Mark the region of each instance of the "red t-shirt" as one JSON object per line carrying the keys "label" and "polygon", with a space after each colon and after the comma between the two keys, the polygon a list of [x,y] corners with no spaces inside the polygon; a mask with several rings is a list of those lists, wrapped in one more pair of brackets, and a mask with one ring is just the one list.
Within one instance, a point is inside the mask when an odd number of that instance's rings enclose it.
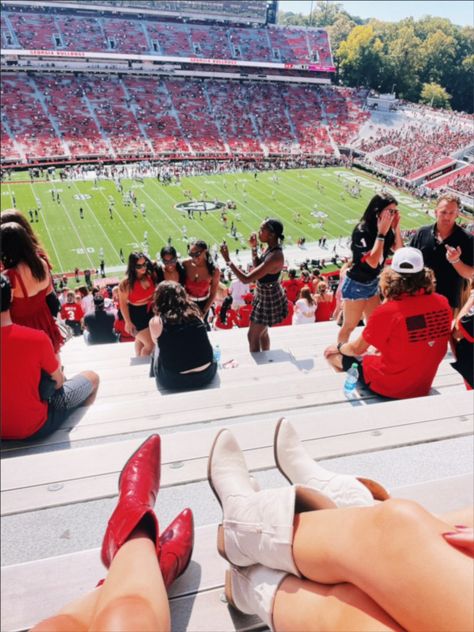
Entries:
{"label": "red t-shirt", "polygon": [[246,304],[240,307],[237,311],[237,322],[238,326],[242,328],[245,327],[249,327],[250,323],[250,317],[253,309],[252,305]]}
{"label": "red t-shirt", "polygon": [[225,325],[220,318],[221,306],[219,305],[216,309],[216,318],[214,324],[217,328],[222,329],[232,329],[235,324],[237,324],[237,316],[236,311],[231,308],[227,309],[226,320]]}
{"label": "red t-shirt", "polygon": [[289,279],[285,280],[281,283],[283,288],[284,288],[288,299],[293,303],[297,300],[299,292],[303,286],[303,282],[299,279]]}
{"label": "red t-shirt", "polygon": [[448,301],[444,296],[435,293],[430,295],[404,296],[399,300],[391,300],[375,309],[371,316],[362,334],[365,341],[372,345],[380,352],[376,355],[363,356],[363,372],[365,380],[372,390],[382,395],[393,398],[408,398],[428,395],[438,367],[446,352],[450,334],[451,312]]}
{"label": "red t-shirt", "polygon": [[64,303],[61,309],[61,318],[64,320],[75,321],[79,322],[83,318],[84,314],[83,310],[80,304],[76,303]]}
{"label": "red t-shirt", "polygon": [[1,402],[2,421],[1,426],[1,439],[22,439],[30,436],[40,429],[46,420],[48,412],[48,405],[39,399],[39,385],[42,368],[51,375],[58,369],[58,360],[54,353],[52,344],[48,336],[42,331],[14,324],[2,327],[1,364],[2,395]]}

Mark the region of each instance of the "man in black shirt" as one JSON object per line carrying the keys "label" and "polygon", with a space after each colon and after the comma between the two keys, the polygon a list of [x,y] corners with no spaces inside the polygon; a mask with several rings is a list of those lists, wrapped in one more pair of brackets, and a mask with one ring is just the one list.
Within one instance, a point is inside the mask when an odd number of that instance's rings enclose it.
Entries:
{"label": "man in black shirt", "polygon": [[114,331],[114,323],[115,319],[113,314],[107,313],[104,309],[104,298],[98,294],[94,298],[95,313],[87,315],[84,319],[84,324],[86,331],[84,335],[85,339],[88,344],[101,344],[113,342],[117,342],[117,337]]}
{"label": "man in black shirt", "polygon": [[422,251],[425,265],[433,270],[436,278],[436,291],[447,298],[452,309],[456,309],[460,307],[463,279],[471,279],[474,273],[474,237],[455,223],[459,213],[460,201],[457,196],[450,194],[443,194],[438,200],[435,211],[436,224],[420,228],[411,239],[410,246],[417,248]]}

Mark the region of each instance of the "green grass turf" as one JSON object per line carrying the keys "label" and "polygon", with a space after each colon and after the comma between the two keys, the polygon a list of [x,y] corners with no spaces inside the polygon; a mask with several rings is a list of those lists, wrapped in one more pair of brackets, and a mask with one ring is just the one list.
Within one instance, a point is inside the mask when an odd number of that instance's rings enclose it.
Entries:
{"label": "green grass turf", "polygon": [[[32,225],[50,256],[55,272],[98,267],[102,247],[107,270],[123,268],[118,254],[121,247],[126,258],[131,250],[144,248],[144,236],[147,231],[149,253],[153,258],[170,236],[173,244],[183,256],[186,252],[186,242],[183,236],[183,225],[188,236],[205,240],[210,246],[226,239],[231,250],[245,247],[250,233],[258,229],[260,222],[267,216],[279,217],[284,225],[288,244],[295,244],[298,238],[305,235],[307,242],[317,241],[322,235],[330,239],[348,236],[374,193],[383,184],[361,172],[337,168],[260,172],[256,180],[252,174],[207,175],[183,178],[180,185],[162,185],[155,179],[145,179],[143,184],[125,179],[121,180],[126,193],[131,187],[137,195],[138,205],[145,204],[147,217],[134,217],[133,208],[124,206],[121,195],[112,181],[100,180],[96,189],[93,181],[49,182],[29,182],[28,174],[15,174],[12,180],[1,184],[1,209],[11,208],[14,193],[17,207],[28,217],[28,210],[41,204],[40,220]],[[188,219],[187,214],[177,210],[174,204],[186,201],[183,192],[187,188],[197,200],[205,190],[207,200],[236,200],[237,211],[227,211],[228,229],[223,226],[219,210]],[[421,209],[421,202],[404,192],[397,192],[388,187],[397,196],[402,216],[402,229],[415,228],[431,221]],[[343,190],[347,177],[360,179],[362,187],[361,198],[354,199]],[[311,214],[315,206],[327,215],[323,229]],[[61,204],[52,201],[51,190],[54,186],[60,193]],[[230,227],[233,220],[240,237],[238,241],[230,236]],[[114,199],[113,220],[109,216],[109,195]],[[84,220],[79,219],[79,209],[84,208]],[[325,188],[321,191],[316,188],[317,180]],[[271,180],[276,173],[280,183]],[[90,196],[85,199],[77,199],[77,195]]]}

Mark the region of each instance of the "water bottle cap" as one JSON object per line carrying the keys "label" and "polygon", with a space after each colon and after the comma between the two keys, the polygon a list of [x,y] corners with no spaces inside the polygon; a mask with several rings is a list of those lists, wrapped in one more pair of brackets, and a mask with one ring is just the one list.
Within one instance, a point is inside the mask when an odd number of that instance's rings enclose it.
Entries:
{"label": "water bottle cap", "polygon": [[359,364],[358,366],[358,363],[354,362],[351,366],[353,367],[351,368],[358,368]]}

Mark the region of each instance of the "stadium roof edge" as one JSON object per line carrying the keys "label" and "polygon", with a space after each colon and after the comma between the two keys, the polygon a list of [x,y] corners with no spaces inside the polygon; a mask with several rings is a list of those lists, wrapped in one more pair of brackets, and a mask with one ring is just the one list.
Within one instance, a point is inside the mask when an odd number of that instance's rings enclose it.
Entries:
{"label": "stadium roof edge", "polygon": [[229,22],[238,24],[265,25],[265,21],[251,16],[239,17],[230,15],[202,14],[184,11],[180,13],[170,11],[140,7],[108,6],[92,2],[85,5],[74,0],[61,2],[43,0],[40,7],[34,6],[31,0],[1,0],[0,4],[13,7],[28,7],[33,11],[46,8],[69,9],[79,10],[83,12],[105,12],[113,14],[139,15],[143,15],[181,20],[188,20],[222,22]]}

